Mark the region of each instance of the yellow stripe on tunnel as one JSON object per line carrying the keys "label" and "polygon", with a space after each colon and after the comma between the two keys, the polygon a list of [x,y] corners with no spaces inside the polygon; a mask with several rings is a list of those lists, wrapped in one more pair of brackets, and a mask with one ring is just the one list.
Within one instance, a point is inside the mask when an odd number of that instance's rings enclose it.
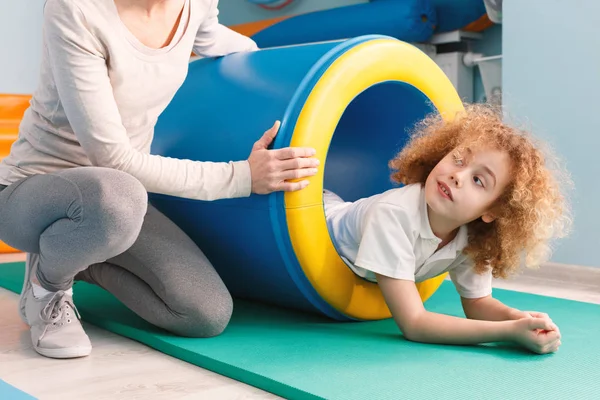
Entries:
{"label": "yellow stripe on tunnel", "polygon": [[[286,217],[291,242],[298,260],[306,276],[320,296],[335,309],[352,318],[367,320],[389,318],[391,314],[377,285],[366,281],[355,275],[344,263],[336,251],[330,238],[325,219],[322,196],[324,171],[326,167],[326,156],[337,125],[345,110],[355,97],[372,86],[383,82],[397,81],[412,85],[428,98],[444,118],[451,119],[458,112],[463,110],[463,105],[454,87],[441,69],[428,56],[412,45],[392,39],[377,39],[357,45],[340,56],[323,74],[311,92],[299,115],[290,146],[310,146],[317,150],[316,156],[321,162],[318,174],[312,178],[309,186],[301,191],[285,193]],[[417,284],[421,298],[424,302],[438,289],[446,275],[439,276]]]}

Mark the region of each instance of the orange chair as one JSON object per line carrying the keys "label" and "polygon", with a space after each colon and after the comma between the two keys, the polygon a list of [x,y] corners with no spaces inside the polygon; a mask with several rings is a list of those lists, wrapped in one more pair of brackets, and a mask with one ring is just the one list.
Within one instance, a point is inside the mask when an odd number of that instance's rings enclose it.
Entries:
{"label": "orange chair", "polygon": [[9,153],[12,143],[16,140],[20,122],[26,109],[28,108],[31,97],[30,95],[22,95],[0,94],[0,159]]}
{"label": "orange chair", "polygon": [[[20,122],[26,109],[28,108],[31,97],[30,95],[22,95],[0,94],[0,160],[9,154],[13,142],[17,139]],[[19,253],[20,251],[11,247],[0,241],[0,253]]]}

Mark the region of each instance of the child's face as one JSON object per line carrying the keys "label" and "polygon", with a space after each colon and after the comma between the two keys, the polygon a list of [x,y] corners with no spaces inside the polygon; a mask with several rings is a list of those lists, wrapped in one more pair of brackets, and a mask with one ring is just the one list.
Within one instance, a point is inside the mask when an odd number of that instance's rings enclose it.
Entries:
{"label": "child's face", "polygon": [[429,175],[426,181],[425,188],[426,199],[431,211],[439,218],[457,226],[463,225],[481,217],[486,223],[495,220],[489,209],[502,193],[510,181],[510,159],[506,152],[490,148],[479,147],[472,149],[466,147],[461,150],[455,150],[451,152],[439,162]]}

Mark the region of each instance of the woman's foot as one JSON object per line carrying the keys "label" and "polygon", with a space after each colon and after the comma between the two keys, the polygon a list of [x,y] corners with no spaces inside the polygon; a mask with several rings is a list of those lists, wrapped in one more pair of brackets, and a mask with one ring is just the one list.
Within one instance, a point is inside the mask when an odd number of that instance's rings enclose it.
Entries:
{"label": "woman's foot", "polygon": [[20,301],[20,315],[29,326],[34,349],[40,354],[52,358],[71,358],[87,356],[91,353],[91,343],[80,322],[78,313],[73,302],[71,295],[65,291],[49,292],[41,290],[46,293],[36,298],[30,278],[35,275],[35,261],[28,257],[27,268],[24,285]]}
{"label": "woman's foot", "polygon": [[25,314],[30,327],[32,341],[34,348],[39,354],[52,358],[71,358],[87,356],[91,353],[91,343],[80,322],[78,313],[73,303],[72,297],[64,291],[52,292],[39,299],[35,297],[32,290],[26,294]]}

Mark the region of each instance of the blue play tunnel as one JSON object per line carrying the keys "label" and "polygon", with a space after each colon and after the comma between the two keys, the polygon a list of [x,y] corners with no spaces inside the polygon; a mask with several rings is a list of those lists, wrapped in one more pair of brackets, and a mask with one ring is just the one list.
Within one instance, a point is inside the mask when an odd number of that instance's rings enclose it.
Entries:
{"label": "blue play tunnel", "polygon": [[[385,36],[364,36],[349,40],[292,46],[231,55],[223,58],[197,60],[190,63],[188,77],[157,123],[152,153],[177,158],[214,162],[246,160],[254,142],[278,119],[283,122],[272,147],[308,146],[316,149],[322,165],[308,187],[302,191],[213,201],[201,201],[151,194],[151,202],[184,230],[203,250],[235,297],[265,302],[289,308],[321,313],[338,320],[365,320],[387,318],[390,314],[377,285],[357,277],[338,256],[328,235],[322,203],[322,188],[330,189],[346,199],[352,200],[392,188],[387,163],[406,142],[408,129],[418,120],[435,110],[450,118],[463,106],[450,81],[433,61],[412,45]],[[436,290],[443,276],[418,284],[423,301]]]}

